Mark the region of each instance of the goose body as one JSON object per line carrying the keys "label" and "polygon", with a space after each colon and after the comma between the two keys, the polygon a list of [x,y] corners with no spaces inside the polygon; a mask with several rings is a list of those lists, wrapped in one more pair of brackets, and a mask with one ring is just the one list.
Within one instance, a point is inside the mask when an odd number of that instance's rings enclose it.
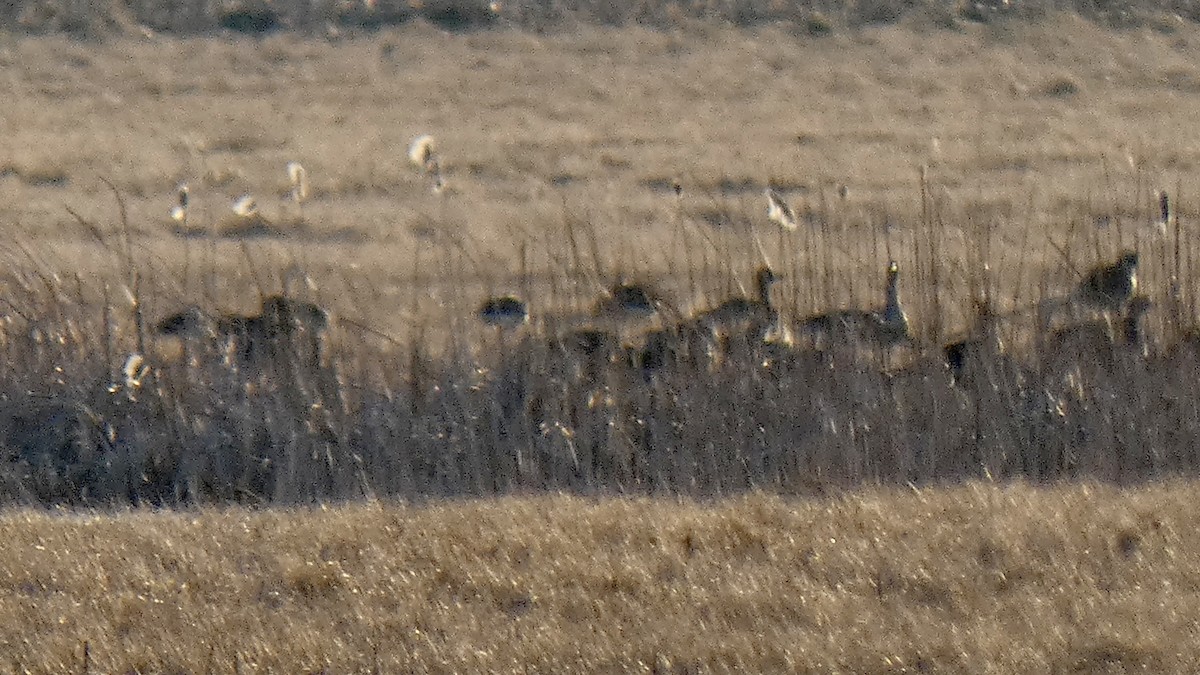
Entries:
{"label": "goose body", "polygon": [[528,320],[528,312],[526,304],[512,295],[488,299],[479,309],[478,314],[479,318],[486,324],[503,328],[514,328],[523,324]]}
{"label": "goose body", "polygon": [[845,309],[813,316],[801,322],[801,332],[810,335],[823,337],[827,340],[840,341],[847,340],[863,342],[885,348],[889,348],[909,341],[911,336],[908,318],[900,302],[898,291],[899,270],[897,262],[891,261],[888,267],[884,306],[877,310]]}
{"label": "goose body", "polygon": [[1074,299],[1087,306],[1106,311],[1122,311],[1136,294],[1138,285],[1137,280],[1138,254],[1128,250],[1114,263],[1092,269],[1078,285],[1073,295]]}

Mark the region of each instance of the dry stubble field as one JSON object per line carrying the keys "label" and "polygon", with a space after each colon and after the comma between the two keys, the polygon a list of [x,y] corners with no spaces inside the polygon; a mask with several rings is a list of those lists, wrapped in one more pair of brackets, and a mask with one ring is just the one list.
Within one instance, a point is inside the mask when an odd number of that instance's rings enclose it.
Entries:
{"label": "dry stubble field", "polygon": [[[333,43],[280,34],[262,40],[153,37],[77,43],[61,37],[2,37],[0,216],[11,237],[2,252],[15,305],[9,331],[46,306],[84,316],[105,280],[117,298],[133,264],[142,275],[141,302],[151,321],[191,301],[221,311],[253,311],[260,294],[280,291],[284,269],[298,263],[314,283],[306,292],[339,316],[334,349],[368,342],[385,354],[421,334],[434,351],[489,344],[468,316],[487,292],[535,291],[534,314],[582,308],[602,280],[625,274],[651,279],[683,307],[704,306],[745,281],[764,252],[785,274],[785,308],[798,313],[874,298],[887,254],[915,268],[922,228],[939,225],[943,286],[927,292],[919,273],[903,280],[917,331],[937,335],[929,297],[938,296],[948,333],[965,325],[970,285],[984,282],[970,261],[979,239],[993,241],[988,282],[1013,305],[1039,287],[1064,288],[1074,279],[1045,240],[1052,236],[1081,268],[1136,242],[1147,259],[1147,291],[1161,299],[1164,244],[1152,226],[1151,189],[1171,189],[1186,223],[1198,150],[1188,126],[1200,104],[1199,42],[1191,30],[1110,32],[1062,15],[1037,25],[1005,24],[941,31],[912,26],[870,28],[817,40],[770,28],[748,31],[698,26],[667,32],[591,29],[546,37],[502,30],[452,36],[422,25]],[[51,515],[17,511],[7,516],[2,644],[12,671],[93,672],[721,671],[904,672],[1193,672],[1196,668],[1194,486],[1182,481],[1165,487],[965,487],[787,500],[753,495],[706,504],[653,500],[516,497],[424,507],[365,505],[317,511],[202,511],[177,514]],[[179,180],[192,186],[192,222],[217,226],[233,197],[254,192],[266,215],[293,230],[248,240],[176,237],[167,215]],[[761,191],[770,183],[839,232],[816,248],[779,239],[766,222]],[[418,133],[436,134],[451,190],[436,196],[403,155]],[[291,159],[307,166],[314,192],[301,211],[279,199]],[[126,201],[133,256],[122,257],[117,209],[107,179]],[[596,242],[582,259],[567,246],[569,224]],[[78,305],[38,300],[76,285]],[[119,312],[107,319],[127,335],[131,318]],[[923,205],[919,167],[928,167]]]}
{"label": "dry stubble field", "polygon": [[1095,485],[1041,489],[984,485],[912,491],[875,491],[804,501],[755,494],[708,504],[655,500],[543,496],[452,502],[426,508],[367,504],[298,511],[133,512],[113,516],[11,513],[0,518],[6,553],[0,557],[0,667],[9,672],[208,673],[590,672],[1047,673],[1195,672],[1200,659],[1195,637],[1200,585],[1194,485],[1181,483],[1125,490]]}

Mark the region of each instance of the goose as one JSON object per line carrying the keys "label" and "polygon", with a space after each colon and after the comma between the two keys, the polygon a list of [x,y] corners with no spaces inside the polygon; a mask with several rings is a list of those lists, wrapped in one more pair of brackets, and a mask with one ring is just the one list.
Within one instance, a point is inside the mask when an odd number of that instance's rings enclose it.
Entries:
{"label": "goose", "polygon": [[1045,348],[1045,361],[1048,371],[1054,376],[1060,376],[1082,365],[1095,365],[1105,372],[1114,373],[1120,360],[1131,357],[1141,359],[1147,357],[1147,346],[1142,321],[1152,304],[1145,296],[1135,296],[1128,301],[1123,318],[1114,324],[1104,320],[1088,320],[1058,329],[1048,338]]}
{"label": "goose", "polygon": [[642,285],[622,282],[607,290],[604,296],[596,302],[593,313],[598,317],[639,320],[651,318],[657,314],[660,303],[652,292]]}
{"label": "goose", "polygon": [[809,317],[801,322],[801,333],[821,337],[828,341],[841,339],[868,343],[885,349],[910,341],[911,336],[908,318],[900,302],[898,292],[899,266],[895,260],[888,263],[884,306],[877,310],[846,309]]}
{"label": "goose", "polygon": [[528,322],[528,311],[525,302],[513,296],[502,296],[488,299],[479,309],[478,316],[485,324],[505,329],[515,328]]}
{"label": "goose", "polygon": [[1005,353],[1005,346],[997,331],[998,316],[988,301],[976,301],[976,323],[971,335],[942,346],[945,366],[951,377],[951,384],[961,387],[970,387],[976,382],[976,378],[982,375],[994,384],[996,381],[1022,383],[1024,376],[1023,370],[1015,360]]}
{"label": "goose", "polygon": [[1105,311],[1122,311],[1137,292],[1137,281],[1138,253],[1127,250],[1115,263],[1095,267],[1080,281],[1072,296],[1075,300],[1088,307]]}
{"label": "goose", "polygon": [[728,299],[713,309],[701,313],[695,317],[701,323],[707,326],[715,333],[726,334],[737,332],[737,328],[744,328],[751,332],[761,333],[763,338],[770,325],[777,320],[777,312],[770,304],[770,288],[779,279],[769,267],[763,266],[758,269],[755,276],[757,292],[757,298],[736,297]]}

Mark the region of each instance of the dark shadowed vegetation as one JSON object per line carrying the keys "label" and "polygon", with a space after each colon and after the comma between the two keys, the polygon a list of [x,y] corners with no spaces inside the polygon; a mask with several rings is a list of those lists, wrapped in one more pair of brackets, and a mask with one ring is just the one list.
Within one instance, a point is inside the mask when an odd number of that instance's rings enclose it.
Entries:
{"label": "dark shadowed vegetation", "polygon": [[951,28],[959,24],[1041,20],[1054,12],[1072,12],[1104,25],[1119,28],[1151,27],[1174,31],[1179,24],[1200,21],[1200,8],[1178,0],[1142,0],[1116,3],[1075,0],[1066,3],[1041,0],[758,0],[623,2],[608,0],[511,0],[490,2],[486,0],[222,0],[218,2],[175,2],[168,0],[113,0],[96,4],[67,0],[19,0],[0,7],[0,23],[11,30],[35,33],[60,32],[94,35],[141,29],[187,34],[209,33],[221,30],[259,36],[282,30],[334,35],[349,31],[377,30],[420,20],[449,31],[469,31],[498,27],[513,27],[534,31],[561,30],[585,24],[621,27],[635,24],[660,29],[674,29],[697,23],[719,23],[745,27],[779,24],[804,35],[821,36],[840,29],[910,21],[931,27]]}

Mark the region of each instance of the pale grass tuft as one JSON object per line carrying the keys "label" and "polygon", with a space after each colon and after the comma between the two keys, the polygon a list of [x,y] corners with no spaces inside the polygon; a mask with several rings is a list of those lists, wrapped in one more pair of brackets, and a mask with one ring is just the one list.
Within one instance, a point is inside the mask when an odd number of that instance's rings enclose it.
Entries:
{"label": "pale grass tuft", "polygon": [[247,194],[238,198],[232,203],[231,208],[234,214],[240,217],[247,218],[254,216],[258,213],[258,207],[256,201],[252,195]]}
{"label": "pale grass tuft", "polygon": [[132,353],[127,357],[123,369],[126,389],[136,389],[141,387],[143,381],[150,371],[150,368],[145,359],[140,353]]}
{"label": "pale grass tuft", "polygon": [[286,165],[286,169],[291,188],[289,198],[295,203],[299,204],[306,200],[309,195],[309,188],[308,175],[304,166],[299,161],[291,161]]}
{"label": "pale grass tuft", "polygon": [[420,135],[413,140],[409,146],[408,155],[409,159],[414,165],[424,170],[428,171],[432,163],[436,162],[435,147],[435,138],[431,135]]}
{"label": "pale grass tuft", "polygon": [[182,225],[186,225],[190,200],[189,195],[189,188],[188,183],[184,182],[179,184],[177,191],[177,201],[171,212],[171,219],[176,222]]}
{"label": "pale grass tuft", "polygon": [[1166,234],[1168,225],[1170,224],[1171,210],[1170,198],[1167,191],[1161,189],[1155,191],[1154,196],[1157,206],[1157,216],[1154,223],[1158,228],[1160,234]]}

